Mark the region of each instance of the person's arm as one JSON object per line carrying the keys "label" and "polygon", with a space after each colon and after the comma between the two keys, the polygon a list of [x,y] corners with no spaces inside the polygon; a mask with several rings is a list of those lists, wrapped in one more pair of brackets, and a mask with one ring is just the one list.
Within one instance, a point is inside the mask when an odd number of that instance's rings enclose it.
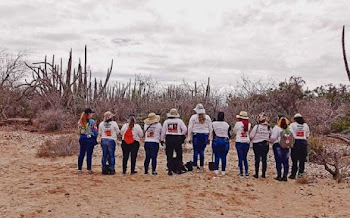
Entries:
{"label": "person's arm", "polygon": [[255,137],[257,130],[258,125],[255,125],[250,133],[249,137],[250,135],[250,139],[253,139]]}
{"label": "person's arm", "polygon": [[165,120],[162,127],[161,139],[162,143],[165,139],[166,134],[167,130],[167,120]]}
{"label": "person's arm", "polygon": [[115,127],[116,135],[118,136],[120,134],[120,130],[118,125],[116,121],[115,123]]}
{"label": "person's arm", "polygon": [[207,115],[207,118],[209,122],[208,121],[209,129],[209,137],[208,144],[211,142],[209,141],[213,139],[213,128],[212,121],[210,117],[210,116]]}
{"label": "person's arm", "polygon": [[229,140],[232,136],[232,129],[230,124],[228,130],[228,134]]}
{"label": "person's arm", "polygon": [[185,124],[181,119],[180,121],[180,126],[181,134],[186,136],[187,132],[187,128]]}
{"label": "person's arm", "polygon": [[103,123],[102,121],[99,125],[98,131],[98,135],[101,136],[102,136],[102,133]]}
{"label": "person's arm", "polygon": [[194,116],[192,116],[189,121],[188,128],[188,139],[191,144],[192,138],[192,131],[194,123],[193,122]]}
{"label": "person's arm", "polygon": [[238,122],[236,122],[232,131],[234,136],[235,135],[236,135],[239,128],[239,126]]}
{"label": "person's arm", "polygon": [[125,134],[127,128],[127,124],[123,124],[122,129],[121,127],[121,132],[122,138],[124,138],[124,134]]}
{"label": "person's arm", "polygon": [[306,138],[308,139],[310,136],[310,130],[308,124],[305,123],[306,129]]}
{"label": "person's arm", "polygon": [[144,134],[144,133],[140,125],[136,125],[138,126],[138,132],[140,139],[143,138]]}
{"label": "person's arm", "polygon": [[274,127],[271,132],[270,142],[273,143],[278,139],[278,134],[279,132],[277,127]]}

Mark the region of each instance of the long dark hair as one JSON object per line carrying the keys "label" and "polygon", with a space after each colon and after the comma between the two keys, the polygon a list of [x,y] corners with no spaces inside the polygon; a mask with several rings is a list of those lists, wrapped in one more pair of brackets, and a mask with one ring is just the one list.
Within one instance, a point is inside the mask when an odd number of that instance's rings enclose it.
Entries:
{"label": "long dark hair", "polygon": [[217,119],[217,121],[224,121],[225,116],[224,113],[225,112],[218,112]]}
{"label": "long dark hair", "polygon": [[288,126],[287,122],[285,118],[281,118],[280,128],[281,127],[283,129],[287,129],[288,127]]}
{"label": "long dark hair", "polygon": [[298,118],[294,118],[294,119],[297,123],[302,125],[303,123],[304,125],[305,121],[303,117],[296,117]]}

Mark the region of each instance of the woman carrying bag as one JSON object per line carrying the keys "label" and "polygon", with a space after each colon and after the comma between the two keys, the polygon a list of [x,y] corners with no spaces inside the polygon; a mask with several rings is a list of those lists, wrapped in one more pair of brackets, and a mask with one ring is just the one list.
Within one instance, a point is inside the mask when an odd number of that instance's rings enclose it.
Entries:
{"label": "woman carrying bag", "polygon": [[[290,148],[288,147],[282,147],[283,143],[281,140],[285,140],[284,138],[288,137],[288,135],[291,135],[289,131],[288,124],[289,126],[289,120],[282,116],[278,116],[279,119],[276,126],[272,129],[271,137],[270,140],[273,144],[273,148],[275,160],[276,164],[277,176],[274,180],[281,181],[287,181],[287,177],[289,169],[289,164]],[[282,164],[283,166],[283,176],[282,173]],[[292,140],[294,139],[290,138],[286,140]]]}
{"label": "woman carrying bag", "polygon": [[78,123],[79,137],[80,152],[78,158],[78,173],[81,174],[82,170],[83,161],[86,153],[87,170],[88,174],[92,173],[91,169],[92,163],[92,157],[94,146],[96,145],[97,131],[96,123],[93,119],[93,115],[94,111],[92,109],[88,108],[84,110],[84,111],[81,115],[80,119]]}
{"label": "woman carrying bag", "polygon": [[143,136],[143,131],[140,125],[136,123],[136,118],[132,115],[130,116],[129,117],[128,122],[123,125],[121,131],[122,137],[122,141],[123,161],[123,174],[126,174],[127,168],[127,164],[129,157],[130,155],[131,157],[131,174],[134,174],[138,172],[136,171],[135,171],[137,155],[139,149],[140,143],[140,141]]}

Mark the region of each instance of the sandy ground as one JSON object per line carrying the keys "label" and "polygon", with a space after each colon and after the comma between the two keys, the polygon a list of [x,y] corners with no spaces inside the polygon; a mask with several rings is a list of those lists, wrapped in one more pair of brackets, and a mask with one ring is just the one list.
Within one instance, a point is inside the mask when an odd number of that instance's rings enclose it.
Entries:
{"label": "sandy ground", "polygon": [[[22,131],[10,131],[5,129],[0,131],[0,217],[7,217],[350,217],[350,184],[346,182],[338,184],[329,178],[317,178],[312,184],[300,184],[294,181],[278,182],[273,179],[275,173],[272,153],[270,149],[268,177],[264,179],[241,179],[237,177],[237,163],[236,152],[232,145],[229,153],[227,175],[223,177],[216,177],[209,171],[202,173],[187,173],[182,175],[166,176],[164,149],[159,151],[158,176],[143,175],[143,150],[140,150],[137,166],[139,173],[134,176],[121,174],[121,148],[117,147],[117,174],[112,176],[101,176],[100,162],[101,154],[100,146],[96,147],[93,160],[94,175],[87,175],[85,170],[82,175],[76,175],[76,156],[52,159],[35,157],[38,146],[47,138],[64,136],[33,133]],[[186,161],[192,159],[190,150],[183,156]],[[253,151],[249,150],[251,170],[253,165]],[[206,155],[208,161],[211,154],[209,148]],[[312,166],[308,163],[307,170],[312,171]],[[320,174],[316,171],[312,174]]]}

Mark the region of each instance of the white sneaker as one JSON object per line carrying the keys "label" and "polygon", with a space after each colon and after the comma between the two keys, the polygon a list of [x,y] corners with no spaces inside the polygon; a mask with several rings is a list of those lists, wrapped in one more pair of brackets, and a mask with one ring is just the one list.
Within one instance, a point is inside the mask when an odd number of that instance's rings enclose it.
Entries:
{"label": "white sneaker", "polygon": [[225,176],[227,174],[225,173],[227,172],[223,171],[221,172],[222,176]]}
{"label": "white sneaker", "polygon": [[214,170],[215,175],[218,175],[219,173],[219,171],[218,170]]}
{"label": "white sneaker", "polygon": [[82,174],[82,170],[77,170],[77,174]]}

